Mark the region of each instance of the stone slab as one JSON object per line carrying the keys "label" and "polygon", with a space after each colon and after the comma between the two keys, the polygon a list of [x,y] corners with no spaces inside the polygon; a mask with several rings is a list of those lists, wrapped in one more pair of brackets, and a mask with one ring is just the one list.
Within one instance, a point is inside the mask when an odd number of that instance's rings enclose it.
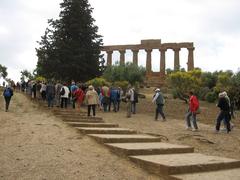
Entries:
{"label": "stone slab", "polygon": [[87,119],[61,119],[65,122],[79,122],[94,123],[102,123],[105,121],[101,120]]}
{"label": "stone slab", "polygon": [[192,147],[180,145],[176,145],[167,143],[157,142],[151,142],[147,143],[115,143],[111,144],[111,143],[106,144],[107,146],[111,148],[112,151],[120,155],[126,155],[124,156],[135,155],[146,155],[161,154],[165,154],[184,153],[192,153],[194,150],[194,148]]}
{"label": "stone slab", "polygon": [[123,135],[109,134],[89,134],[89,136],[93,137],[95,139],[99,142],[104,143],[123,143],[140,142],[160,142],[161,140],[161,138],[148,135],[140,134],[128,134]]}
{"label": "stone slab", "polygon": [[117,127],[113,128],[109,127],[110,128],[102,127],[104,128],[100,127],[77,127],[77,129],[81,132],[85,134],[133,134],[137,132],[134,130],[123,128],[115,128]]}
{"label": "stone slab", "polygon": [[153,173],[161,175],[161,174],[165,175],[180,174],[188,173],[201,172],[212,171],[222,169],[227,169],[236,168],[240,167],[240,161],[238,160],[220,157],[203,155],[204,154],[192,153],[187,153],[183,154],[176,154],[156,155],[130,156],[130,159],[145,169]]}
{"label": "stone slab", "polygon": [[118,127],[118,124],[108,123],[95,123],[81,122],[68,122],[66,123],[74,127]]}
{"label": "stone slab", "polygon": [[102,117],[96,117],[90,116],[76,115],[68,115],[70,116],[62,115],[56,115],[57,117],[67,119],[91,119],[98,120],[102,120]]}
{"label": "stone slab", "polygon": [[203,180],[207,179],[212,180],[240,180],[240,168],[236,168],[236,169],[223,170],[215,171],[200,173],[196,173],[186,174],[171,176],[170,179],[173,180]]}

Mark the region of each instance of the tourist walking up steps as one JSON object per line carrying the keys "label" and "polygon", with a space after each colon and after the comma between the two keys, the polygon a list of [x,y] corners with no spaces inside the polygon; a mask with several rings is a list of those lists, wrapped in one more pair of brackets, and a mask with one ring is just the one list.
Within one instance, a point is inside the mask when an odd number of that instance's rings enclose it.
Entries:
{"label": "tourist walking up steps", "polygon": [[13,91],[10,86],[7,85],[5,89],[4,90],[3,94],[5,101],[5,111],[7,112],[9,108],[9,103],[10,105],[11,98],[13,95]]}
{"label": "tourist walking up steps", "polygon": [[158,87],[155,91],[155,94],[154,94],[152,102],[156,104],[157,108],[156,106],[155,117],[156,122],[158,119],[158,115],[159,113],[162,117],[164,122],[166,119],[165,115],[163,111],[163,107],[165,103],[165,101],[160,89]]}
{"label": "tourist walking up steps", "polygon": [[60,91],[61,99],[61,108],[63,108],[63,104],[65,108],[67,108],[68,100],[70,91],[68,87],[66,85],[68,84],[64,83],[63,86]]}
{"label": "tourist walking up steps", "polygon": [[53,81],[49,81],[46,87],[46,94],[48,105],[48,107],[53,107],[53,103],[55,96],[55,87],[53,83],[51,82]]}
{"label": "tourist walking up steps", "polygon": [[197,98],[193,93],[191,90],[189,93],[189,107],[185,117],[186,119],[187,130],[197,131],[198,129],[197,121],[196,117],[197,115],[197,111],[199,108],[199,102]]}
{"label": "tourist walking up steps", "polygon": [[93,86],[91,84],[88,88],[88,90],[86,94],[86,102],[88,106],[88,116],[90,116],[91,108],[93,112],[93,116],[97,115],[96,114],[96,105],[99,104],[99,98],[97,92],[95,91]]}
{"label": "tourist walking up steps", "polygon": [[229,103],[226,97],[225,98],[225,93],[219,93],[219,98],[217,106],[218,107],[220,108],[220,111],[216,120],[216,133],[218,133],[220,128],[221,122],[223,120],[224,120],[226,124],[227,132],[228,134],[231,130],[230,125],[231,114],[230,116],[230,108]]}

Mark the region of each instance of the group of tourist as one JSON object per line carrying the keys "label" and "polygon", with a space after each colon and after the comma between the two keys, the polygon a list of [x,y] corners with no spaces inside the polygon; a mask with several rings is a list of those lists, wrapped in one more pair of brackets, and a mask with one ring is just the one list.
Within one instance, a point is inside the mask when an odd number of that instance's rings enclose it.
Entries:
{"label": "group of tourist", "polygon": [[[105,112],[110,112],[112,109],[115,113],[119,111],[121,101],[126,102],[126,117],[131,117],[131,114],[136,114],[136,105],[138,102],[138,93],[134,88],[129,85],[125,92],[119,87],[109,87],[106,85],[99,87],[94,88],[92,85],[87,86],[81,83],[77,84],[73,81],[71,83],[68,87],[66,83],[61,84],[60,81],[54,84],[51,80],[47,83],[43,82],[39,83],[33,82],[35,81],[31,81],[26,84],[19,87],[25,92],[30,94],[33,99],[34,99],[40,96],[43,101],[47,101],[47,104],[49,108],[54,106],[62,108],[67,108],[68,104],[72,104],[72,108],[75,108],[77,102],[77,107],[80,108],[84,101],[88,108],[87,115],[90,116],[92,110],[92,115],[96,117],[96,107]],[[220,111],[216,119],[216,132],[219,132],[221,123],[223,121],[227,134],[232,130],[233,126],[231,122],[231,103],[226,91],[219,93],[219,97],[217,105],[220,109]],[[198,99],[191,90],[189,93],[189,107],[185,116],[186,126],[186,130],[198,131],[197,119],[197,115],[200,111],[200,107]],[[166,118],[163,109],[165,102],[164,96],[159,88],[156,88],[152,101],[156,105],[155,116],[155,120],[158,120],[159,113],[165,122]],[[7,85],[4,90],[3,94],[5,101],[5,111],[8,111],[11,98],[13,95],[13,89]]]}

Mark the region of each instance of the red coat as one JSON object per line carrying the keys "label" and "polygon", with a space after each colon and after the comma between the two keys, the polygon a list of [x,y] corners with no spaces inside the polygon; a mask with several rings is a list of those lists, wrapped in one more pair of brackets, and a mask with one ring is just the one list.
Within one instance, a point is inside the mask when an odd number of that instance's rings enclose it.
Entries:
{"label": "red coat", "polygon": [[78,90],[74,91],[74,95],[76,98],[78,103],[82,103],[83,100],[85,95],[82,89],[78,88],[80,89],[76,89]]}
{"label": "red coat", "polygon": [[189,107],[191,112],[196,112],[199,107],[199,102],[196,96],[192,95],[189,100]]}

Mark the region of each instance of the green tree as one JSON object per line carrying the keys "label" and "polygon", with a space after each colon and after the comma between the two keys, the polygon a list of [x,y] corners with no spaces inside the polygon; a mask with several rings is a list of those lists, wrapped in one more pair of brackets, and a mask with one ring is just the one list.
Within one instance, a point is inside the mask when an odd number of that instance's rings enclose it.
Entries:
{"label": "green tree", "polygon": [[0,79],[1,77],[5,79],[6,78],[8,74],[7,71],[7,67],[4,66],[0,64]]}
{"label": "green tree", "polygon": [[49,78],[54,78],[56,79],[69,81],[69,80],[73,79],[77,81],[85,81],[93,78],[100,75],[99,60],[102,56],[100,54],[100,46],[102,45],[102,41],[101,36],[97,34],[98,28],[94,23],[94,20],[91,15],[93,9],[89,5],[88,0],[63,0],[63,3],[60,4],[61,11],[59,15],[59,19],[55,20],[49,20],[49,26],[46,30],[44,36],[41,37],[41,41],[39,43],[40,47],[36,49],[38,58],[37,71],[39,75]]}
{"label": "green tree", "polygon": [[118,65],[108,66],[105,71],[103,75],[104,78],[110,82],[123,81],[127,81],[131,84],[133,85],[138,82],[143,82],[145,77],[145,68],[141,67],[139,67],[136,65],[132,63],[127,63],[123,65]]}
{"label": "green tree", "polygon": [[200,81],[201,74],[201,70],[192,70],[194,71],[183,72],[179,72],[181,71],[171,73],[168,77],[168,83],[169,85],[172,89],[174,96],[174,97],[179,98],[187,102],[187,99],[186,99],[189,92],[189,91],[193,91],[196,94],[198,94],[199,89],[200,91],[201,83],[201,79]]}
{"label": "green tree", "polygon": [[29,71],[25,69],[26,70],[23,70],[19,73],[21,73],[21,81],[29,80],[34,79],[34,78],[33,74]]}

